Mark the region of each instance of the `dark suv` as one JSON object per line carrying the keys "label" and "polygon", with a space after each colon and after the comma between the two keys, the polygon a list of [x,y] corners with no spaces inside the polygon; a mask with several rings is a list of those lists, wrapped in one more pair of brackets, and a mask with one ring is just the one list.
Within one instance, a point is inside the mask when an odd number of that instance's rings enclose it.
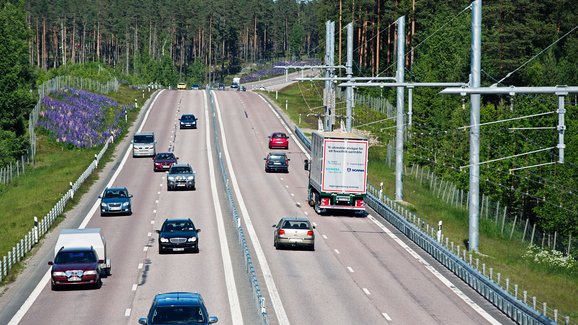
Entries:
{"label": "dark suv", "polygon": [[195,177],[195,173],[190,164],[173,164],[169,170],[167,177],[167,190],[184,189],[189,189],[196,190]]}
{"label": "dark suv", "polygon": [[288,173],[289,162],[290,160],[285,153],[275,153],[273,152],[268,154],[266,158],[264,158],[265,162],[265,172],[283,172]]}
{"label": "dark suv", "polygon": [[160,230],[156,230],[159,235],[158,241],[159,247],[159,253],[163,253],[167,251],[171,251],[176,252],[188,250],[198,253],[199,251],[199,242],[198,233],[200,233],[201,229],[196,228],[191,219],[166,219],[163,224]]}
{"label": "dark suv", "polygon": [[61,287],[68,286],[88,285],[99,289],[102,285],[101,273],[102,274],[100,265],[105,262],[98,259],[98,255],[92,247],[72,248],[67,248],[63,247],[57,253],[53,261],[47,263],[52,266],[51,273],[51,286],[52,290],[56,290]]}
{"label": "dark suv", "polygon": [[99,196],[101,200],[100,208],[101,216],[115,214],[123,214],[132,215],[132,210],[131,199],[133,196],[128,191],[126,187],[120,187],[116,188],[106,188],[103,193],[103,194]]}
{"label": "dark suv", "polygon": [[205,325],[219,322],[217,316],[209,316],[203,298],[199,293],[193,292],[170,292],[168,293],[160,293],[155,296],[147,317],[139,318],[139,324],[151,325],[158,324],[174,324]]}

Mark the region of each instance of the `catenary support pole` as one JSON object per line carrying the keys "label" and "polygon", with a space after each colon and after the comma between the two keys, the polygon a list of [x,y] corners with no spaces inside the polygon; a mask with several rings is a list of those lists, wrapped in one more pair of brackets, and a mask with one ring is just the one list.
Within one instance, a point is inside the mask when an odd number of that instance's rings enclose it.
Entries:
{"label": "catenary support pole", "polygon": [[[471,164],[469,179],[470,196],[469,217],[469,251],[479,251],[479,182],[480,166],[479,168],[480,154],[480,94],[472,94],[470,97],[470,104],[471,108],[470,113],[470,166]],[[472,53],[471,66],[471,87],[480,87],[481,81],[481,24],[482,0],[477,0],[472,3],[472,40],[471,49]]]}
{"label": "catenary support pole", "polygon": [[[347,26],[347,36],[346,69],[346,75],[349,79],[353,77],[353,71],[352,67],[353,63],[353,24],[349,23]],[[352,129],[352,112],[354,104],[353,93],[353,86],[346,86],[346,131],[351,133]]]}
{"label": "catenary support pole", "polygon": [[[396,108],[397,112],[396,125],[396,158],[395,187],[395,195],[396,201],[403,201],[403,183],[402,179],[403,175],[403,155],[404,133],[404,87],[398,85],[397,90],[397,97]],[[404,83],[405,53],[405,16],[401,16],[397,21],[398,29],[397,59],[396,83]]]}

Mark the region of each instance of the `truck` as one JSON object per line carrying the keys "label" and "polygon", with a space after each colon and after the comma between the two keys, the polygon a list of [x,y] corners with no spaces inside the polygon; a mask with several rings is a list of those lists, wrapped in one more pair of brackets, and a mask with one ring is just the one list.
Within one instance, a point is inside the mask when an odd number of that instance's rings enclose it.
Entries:
{"label": "truck", "polygon": [[365,137],[349,132],[320,132],[314,131],[311,137],[311,159],[304,160],[304,168],[309,171],[307,202],[315,209],[318,214],[323,214],[330,210],[350,210],[358,212],[365,211],[365,200],[367,185],[367,167],[369,142]]}
{"label": "truck", "polygon": [[54,259],[47,263],[52,266],[51,273],[51,286],[54,291],[61,287],[76,285],[89,285],[98,288],[102,285],[102,277],[111,275],[111,262],[107,254],[106,243],[105,238],[100,228],[86,228],[82,229],[63,229],[60,233],[54,251]]}
{"label": "truck", "polygon": [[234,77],[231,85],[231,88],[239,88],[240,86],[240,79],[239,77],[235,77],[235,79]]}

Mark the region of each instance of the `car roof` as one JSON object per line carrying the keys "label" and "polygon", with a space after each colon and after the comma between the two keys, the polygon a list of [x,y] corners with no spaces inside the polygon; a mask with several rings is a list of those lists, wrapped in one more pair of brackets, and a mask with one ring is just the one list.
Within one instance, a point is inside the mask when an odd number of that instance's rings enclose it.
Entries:
{"label": "car roof", "polygon": [[161,293],[156,295],[154,299],[156,305],[159,306],[188,305],[202,305],[203,301],[202,297],[199,293],[193,292],[171,292],[167,293]]}
{"label": "car roof", "polygon": [[293,216],[289,216],[287,217],[282,217],[281,220],[290,221],[301,221],[299,222],[305,221],[310,222],[310,220],[306,217]]}
{"label": "car roof", "polygon": [[172,167],[191,167],[191,165],[187,163],[176,163],[178,164],[173,164]]}
{"label": "car roof", "polygon": [[125,187],[108,187],[110,188],[106,188],[105,191],[118,191],[127,190],[127,191],[129,190]]}
{"label": "car roof", "polygon": [[191,221],[191,222],[193,221],[189,218],[181,218],[179,219],[175,218],[171,219],[167,218],[168,219],[165,219],[164,223],[171,222],[186,222]]}
{"label": "car roof", "polygon": [[154,135],[154,132],[152,131],[143,131],[135,133],[135,135]]}

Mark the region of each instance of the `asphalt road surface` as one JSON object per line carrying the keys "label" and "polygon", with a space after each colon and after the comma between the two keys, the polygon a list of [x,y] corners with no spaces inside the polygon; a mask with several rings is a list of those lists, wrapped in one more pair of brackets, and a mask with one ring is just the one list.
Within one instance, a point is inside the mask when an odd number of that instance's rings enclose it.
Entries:
{"label": "asphalt road surface", "polygon": [[[268,154],[267,136],[276,131],[292,132],[281,114],[259,95],[251,91],[239,92],[230,90],[214,92],[214,112],[206,90],[162,90],[149,104],[134,129],[156,132],[158,151],[174,151],[180,163],[190,163],[197,173],[196,191],[166,191],[166,173],[154,172],[151,158],[132,158],[128,138],[118,147],[114,162],[107,165],[101,176],[77,207],[67,213],[67,219],[46,238],[17,281],[6,288],[0,300],[0,324],[136,324],[139,317],[145,316],[156,293],[174,291],[196,291],[202,294],[210,314],[219,316],[219,324],[259,324],[260,320],[251,288],[248,282],[242,253],[224,193],[224,187],[217,161],[223,158],[229,175],[227,184],[233,191],[242,226],[251,245],[251,254],[266,301],[270,324],[459,324],[510,323],[508,319],[416,247],[399,236],[393,227],[380,221],[379,216],[370,210],[368,215],[319,216],[306,204],[307,176],[302,163],[307,154],[292,135],[287,152],[291,160],[288,173],[264,173],[264,158]],[[59,228],[100,227],[106,236],[108,253],[112,261],[112,275],[104,279],[102,288],[52,291],[48,281],[48,264]],[[190,218],[201,231],[199,235],[200,253],[159,254],[156,231],[166,218]],[[273,248],[273,225],[281,216],[308,216],[316,226],[316,251]],[[133,195],[133,215],[100,217],[98,196],[106,186],[126,186]],[[178,118],[183,113],[194,113],[198,118],[198,129],[182,130],[178,129]],[[217,138],[213,133],[213,120],[217,123]],[[216,154],[216,138],[222,150]]]}

